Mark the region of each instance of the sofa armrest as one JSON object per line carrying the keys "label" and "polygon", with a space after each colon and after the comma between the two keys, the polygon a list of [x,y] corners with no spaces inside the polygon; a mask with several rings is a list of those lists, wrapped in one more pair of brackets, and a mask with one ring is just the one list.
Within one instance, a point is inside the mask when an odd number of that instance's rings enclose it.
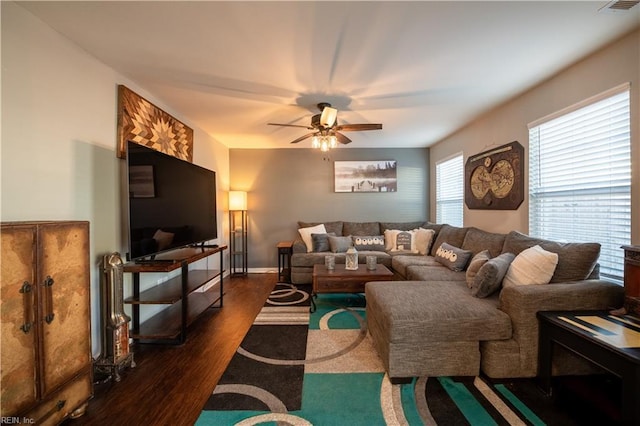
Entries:
{"label": "sofa armrest", "polygon": [[503,288],[500,294],[500,302],[499,309],[508,314],[512,321],[513,339],[519,344],[521,364],[535,368],[537,364],[538,344],[538,320],[535,314],[540,311],[559,310],[589,310],[618,308],[622,306],[624,298],[624,290],[622,286],[607,281],[594,279],[565,283],[557,283],[545,285],[528,285]]}
{"label": "sofa armrest", "polygon": [[299,239],[294,240],[292,248],[292,253],[307,253],[307,249],[306,245],[302,239],[297,238]]}

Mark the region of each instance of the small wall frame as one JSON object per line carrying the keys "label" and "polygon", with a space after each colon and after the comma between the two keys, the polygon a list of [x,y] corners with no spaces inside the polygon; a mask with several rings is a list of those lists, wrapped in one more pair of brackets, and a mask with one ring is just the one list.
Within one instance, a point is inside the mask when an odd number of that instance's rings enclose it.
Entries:
{"label": "small wall frame", "polygon": [[510,210],[517,210],[524,199],[524,148],[515,140],[514,142],[491,149],[469,157],[465,164],[465,203],[469,209]]}

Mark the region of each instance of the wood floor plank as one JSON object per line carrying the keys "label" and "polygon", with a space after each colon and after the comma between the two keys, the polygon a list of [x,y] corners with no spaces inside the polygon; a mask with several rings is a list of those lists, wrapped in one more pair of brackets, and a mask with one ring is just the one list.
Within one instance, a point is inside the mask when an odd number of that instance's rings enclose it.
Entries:
{"label": "wood floor plank", "polygon": [[165,346],[137,345],[134,349],[136,368],[125,370],[121,381],[96,386],[95,393],[84,416],[67,422],[68,426],[105,424],[114,425],[146,424],[151,425],[193,425],[231,359],[277,281],[277,274],[249,274],[248,276],[225,279],[224,307],[211,309],[190,326],[186,343],[179,346]]}

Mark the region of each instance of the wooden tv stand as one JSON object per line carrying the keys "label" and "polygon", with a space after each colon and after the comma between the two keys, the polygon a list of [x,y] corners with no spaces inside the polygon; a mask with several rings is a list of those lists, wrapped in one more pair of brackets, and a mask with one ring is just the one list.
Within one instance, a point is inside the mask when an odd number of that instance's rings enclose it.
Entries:
{"label": "wooden tv stand", "polygon": [[[223,305],[223,253],[227,246],[217,247],[185,248],[159,255],[152,261],[126,263],[123,268],[124,272],[133,274],[133,295],[124,300],[124,303],[132,305],[132,317],[130,337],[140,343],[185,343],[187,335],[187,327],[209,308],[214,306],[220,309]],[[182,270],[179,275],[144,291],[140,292],[140,273],[168,273],[178,269]],[[189,269],[190,264],[216,254],[220,255],[220,269]],[[142,305],[171,305],[143,322],[140,321],[140,309]],[[220,282],[205,291],[201,291],[202,287],[218,276]]]}

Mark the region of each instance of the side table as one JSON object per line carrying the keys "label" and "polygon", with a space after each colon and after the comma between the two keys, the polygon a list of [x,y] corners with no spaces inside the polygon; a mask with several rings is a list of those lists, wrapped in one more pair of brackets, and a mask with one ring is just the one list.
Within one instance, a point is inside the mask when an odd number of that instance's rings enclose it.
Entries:
{"label": "side table", "polygon": [[555,311],[553,312],[538,312],[539,326],[539,378],[543,389],[547,394],[551,395],[551,374],[553,350],[554,344],[558,344],[601,367],[619,377],[622,382],[622,420],[625,425],[640,425],[640,318],[631,315],[614,316],[605,311]]}
{"label": "side table", "polygon": [[291,283],[291,258],[293,247],[293,241],[282,241],[277,244],[278,254],[278,281],[282,282]]}

